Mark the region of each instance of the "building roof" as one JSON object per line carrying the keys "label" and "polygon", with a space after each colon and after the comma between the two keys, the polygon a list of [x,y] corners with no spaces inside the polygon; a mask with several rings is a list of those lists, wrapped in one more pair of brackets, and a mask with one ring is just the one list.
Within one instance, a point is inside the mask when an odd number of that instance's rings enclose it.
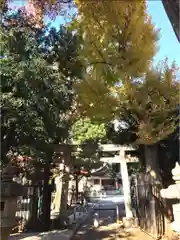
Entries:
{"label": "building roof", "polygon": [[171,23],[178,40],[180,43],[180,13],[179,15],[180,11],[180,4],[179,0],[162,0],[163,5],[170,21]]}
{"label": "building roof", "polygon": [[106,177],[111,178],[113,177],[113,175],[112,170],[110,169],[108,165],[105,165],[104,167],[96,171],[91,174],[91,177],[103,177],[108,178]]}

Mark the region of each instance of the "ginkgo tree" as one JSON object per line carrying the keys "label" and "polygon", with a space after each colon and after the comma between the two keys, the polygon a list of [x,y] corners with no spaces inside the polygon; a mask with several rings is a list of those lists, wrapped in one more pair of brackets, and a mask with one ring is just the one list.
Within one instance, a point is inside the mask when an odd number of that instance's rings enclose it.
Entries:
{"label": "ginkgo tree", "polygon": [[107,76],[105,80],[110,84],[115,82],[128,80],[131,78],[142,76],[143,73],[147,71],[149,66],[156,51],[156,46],[158,35],[156,30],[147,12],[146,6],[146,2],[143,0],[137,2],[135,1],[94,1],[78,0],[76,1],[78,13],[73,23],[83,40],[81,51],[81,55],[85,64],[96,70],[101,77],[102,73]]}
{"label": "ginkgo tree", "polygon": [[78,106],[83,115],[90,114],[92,118],[94,114],[98,115],[99,119],[107,121],[108,117],[112,118],[114,117],[114,113],[118,107],[117,99],[114,92],[114,86],[118,86],[130,83],[133,79],[142,77],[152,64],[152,59],[157,49],[158,32],[153,25],[150,17],[147,13],[146,3],[144,0],[136,2],[136,1],[92,1],[76,0],[77,14],[70,26],[73,29],[78,33],[81,39],[81,47],[79,51],[80,58],[84,65],[84,73],[83,80],[77,86],[79,104]]}
{"label": "ginkgo tree", "polygon": [[156,52],[156,48],[158,37],[158,33],[151,21],[151,19],[148,15],[145,1],[133,1],[129,2],[115,1],[101,1],[93,2],[80,0],[76,1],[78,8],[78,16],[71,25],[78,32],[82,39],[82,43],[80,52],[80,56],[83,60],[85,68],[84,80],[79,85],[79,102],[83,113],[91,117],[104,120],[109,118],[116,118],[129,124],[129,129],[132,135],[134,143],[144,145],[145,149],[147,170],[157,179],[158,176],[156,143],[165,138],[177,128],[177,117],[175,114],[179,99],[178,96],[179,93],[178,72],[174,64],[169,68],[166,59],[160,66],[152,67],[152,59]]}
{"label": "ginkgo tree", "polygon": [[[120,128],[119,130],[126,133],[126,138],[129,134],[130,138],[125,140],[138,145],[143,145],[145,150],[145,154],[146,170],[151,173],[153,178],[160,178],[160,170],[158,165],[157,152],[157,144],[161,141],[165,139],[176,130],[179,122],[177,111],[179,103],[179,72],[174,63],[170,68],[168,65],[166,59],[161,65],[150,69],[145,75],[143,79],[139,80],[120,88],[116,88],[117,97],[119,100],[119,113],[117,116],[117,120],[126,122],[128,126],[124,130]],[[120,134],[120,136],[124,136]]]}

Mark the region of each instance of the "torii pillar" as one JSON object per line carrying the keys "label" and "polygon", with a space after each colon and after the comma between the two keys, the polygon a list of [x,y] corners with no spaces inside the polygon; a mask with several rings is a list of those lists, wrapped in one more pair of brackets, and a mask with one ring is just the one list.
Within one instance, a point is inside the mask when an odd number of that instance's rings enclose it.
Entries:
{"label": "torii pillar", "polygon": [[125,152],[123,148],[122,150],[120,150],[119,156],[121,167],[121,171],[122,181],[124,196],[124,200],[126,216],[127,219],[132,219],[133,217],[132,209],[131,204],[131,197],[130,186],[128,172],[127,166],[127,162],[125,156]]}
{"label": "torii pillar", "polygon": [[59,212],[59,214],[63,214],[63,213],[67,208],[68,190],[70,169],[71,159],[72,145],[60,144],[56,146],[55,151],[55,152],[58,157],[58,153],[60,155],[59,160],[59,164],[60,168],[59,169],[61,173],[61,176],[56,177],[55,182],[56,186],[55,201],[55,207],[54,211],[57,212]]}

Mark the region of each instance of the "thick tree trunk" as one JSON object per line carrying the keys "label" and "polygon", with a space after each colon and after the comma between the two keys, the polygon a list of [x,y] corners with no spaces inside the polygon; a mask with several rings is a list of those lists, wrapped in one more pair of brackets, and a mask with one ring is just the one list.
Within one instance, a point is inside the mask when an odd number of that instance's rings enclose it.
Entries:
{"label": "thick tree trunk", "polygon": [[147,171],[150,175],[150,177],[153,183],[157,182],[161,183],[160,169],[159,166],[158,160],[157,158],[158,154],[157,150],[158,151],[157,145],[151,145],[149,146],[145,146],[145,155],[146,169],[146,173]]}
{"label": "thick tree trunk", "polygon": [[37,230],[37,226],[38,212],[38,200],[37,189],[38,189],[36,185],[34,185],[33,188],[32,201],[31,215],[30,218],[28,226],[28,230],[36,231]]}
{"label": "thick tree trunk", "polygon": [[145,146],[143,145],[139,145],[138,152],[140,164],[143,169],[146,165],[145,156]]}
{"label": "thick tree trunk", "polygon": [[151,146],[145,146],[145,154],[146,168],[146,172],[150,173],[150,183],[152,184],[152,188],[153,194],[156,200],[157,201],[159,202],[159,206],[162,206],[157,210],[160,211],[162,215],[163,213],[164,219],[165,234],[169,235],[169,220],[167,214],[168,208],[166,200],[161,198],[160,195],[159,190],[163,188],[163,186],[161,174],[159,165],[158,152],[158,145],[153,145]]}

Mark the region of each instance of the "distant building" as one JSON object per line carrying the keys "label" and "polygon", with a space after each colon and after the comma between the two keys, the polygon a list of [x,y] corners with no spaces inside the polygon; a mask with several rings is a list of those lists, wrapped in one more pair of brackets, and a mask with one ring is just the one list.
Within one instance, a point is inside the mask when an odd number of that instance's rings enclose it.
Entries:
{"label": "distant building", "polygon": [[180,1],[178,0],[162,0],[162,2],[168,17],[171,23],[178,40],[180,43]]}
{"label": "distant building", "polygon": [[93,172],[89,178],[88,177],[87,185],[94,191],[101,191],[101,189],[119,189],[120,185],[122,188],[121,169],[121,165],[120,161],[119,152],[122,151],[126,154],[125,158],[127,163],[138,163],[138,158],[134,156],[133,157],[133,152],[135,153],[136,152],[134,148],[126,146],[117,145],[109,144],[102,144],[100,148],[101,148],[101,154],[100,161],[104,163],[103,167]]}

